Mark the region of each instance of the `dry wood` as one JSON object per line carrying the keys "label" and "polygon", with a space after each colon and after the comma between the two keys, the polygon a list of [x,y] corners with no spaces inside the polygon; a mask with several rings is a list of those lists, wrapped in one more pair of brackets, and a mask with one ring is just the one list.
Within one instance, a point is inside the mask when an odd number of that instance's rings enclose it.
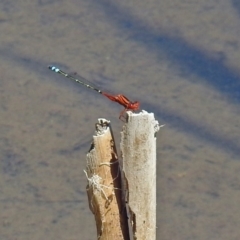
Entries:
{"label": "dry wood", "polygon": [[156,133],[160,128],[158,123],[154,118],[153,114],[144,111],[138,114],[134,114],[128,111],[128,121],[124,126],[121,136],[121,148],[123,159],[123,174],[125,177],[123,181],[125,195],[125,199],[127,206],[130,231],[131,232],[130,239],[139,240],[156,240]]}
{"label": "dry wood", "polygon": [[85,171],[88,181],[87,191],[88,195],[89,206],[95,217],[97,228],[97,232],[98,240],[129,240],[125,208],[122,203],[121,179],[120,175],[119,164],[114,141],[110,127],[110,125],[108,121],[101,119],[97,125],[96,123],[96,136],[93,137],[93,143],[89,153],[87,155],[87,166]]}

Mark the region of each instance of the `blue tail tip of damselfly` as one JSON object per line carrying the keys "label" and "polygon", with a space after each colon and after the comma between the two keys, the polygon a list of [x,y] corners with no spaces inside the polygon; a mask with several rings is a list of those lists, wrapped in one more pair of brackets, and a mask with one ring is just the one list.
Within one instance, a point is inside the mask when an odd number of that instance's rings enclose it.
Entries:
{"label": "blue tail tip of damselfly", "polygon": [[60,69],[54,66],[50,65],[49,64],[48,68],[53,71],[55,72],[59,72],[60,70]]}

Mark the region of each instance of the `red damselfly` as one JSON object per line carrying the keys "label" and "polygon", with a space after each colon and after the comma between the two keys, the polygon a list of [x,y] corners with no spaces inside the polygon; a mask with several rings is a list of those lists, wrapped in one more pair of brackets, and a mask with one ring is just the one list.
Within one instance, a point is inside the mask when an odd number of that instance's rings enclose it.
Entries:
{"label": "red damselfly", "polygon": [[86,79],[80,76],[77,78],[71,75],[66,73],[60,69],[54,66],[49,66],[49,69],[64,76],[65,77],[77,83],[79,83],[86,87],[91,89],[103,95],[112,101],[116,102],[123,106],[124,108],[121,112],[119,118],[120,119],[123,117],[125,112],[129,110],[131,111],[135,111],[139,109],[140,104],[138,101],[132,102],[125,96],[121,94],[115,95],[114,95],[104,92],[101,90],[85,82],[89,82]]}

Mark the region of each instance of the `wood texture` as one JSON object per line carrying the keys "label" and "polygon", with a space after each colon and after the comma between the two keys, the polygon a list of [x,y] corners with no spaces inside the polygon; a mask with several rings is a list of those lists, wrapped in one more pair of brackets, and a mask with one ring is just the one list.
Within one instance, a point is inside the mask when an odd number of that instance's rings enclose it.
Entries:
{"label": "wood texture", "polygon": [[99,122],[96,126],[96,136],[93,137],[93,143],[89,153],[87,155],[87,166],[85,171],[88,181],[87,191],[88,195],[89,206],[95,217],[97,228],[97,232],[98,240],[129,240],[126,216],[126,212],[122,202],[121,182],[118,158],[113,137],[111,131],[109,122],[105,120],[99,120]]}
{"label": "wood texture", "polygon": [[160,128],[158,123],[154,118],[153,114],[144,111],[138,114],[134,114],[128,111],[128,121],[124,126],[121,136],[121,148],[123,160],[123,174],[125,177],[123,181],[125,195],[125,199],[127,206],[130,230],[131,234],[129,239],[140,240],[156,240],[156,133]]}

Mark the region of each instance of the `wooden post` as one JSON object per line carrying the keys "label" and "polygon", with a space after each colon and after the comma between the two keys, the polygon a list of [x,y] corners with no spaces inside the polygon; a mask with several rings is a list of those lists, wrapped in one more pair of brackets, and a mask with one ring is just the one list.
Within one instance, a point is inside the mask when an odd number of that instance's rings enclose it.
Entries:
{"label": "wooden post", "polygon": [[123,177],[123,182],[127,212],[129,220],[130,235],[130,239],[139,240],[156,240],[156,133],[160,128],[158,122],[154,119],[154,115],[145,111],[140,112],[142,113],[136,114],[127,111],[128,117],[128,121],[124,126],[121,136],[121,148],[123,160],[123,164],[122,168],[124,179]]}
{"label": "wooden post", "polygon": [[93,137],[93,144],[87,156],[87,166],[85,171],[88,181],[87,191],[88,195],[89,206],[95,217],[97,228],[97,232],[98,240],[129,240],[126,211],[122,201],[121,176],[117,154],[114,140],[110,126],[110,122],[104,119],[100,119],[96,126],[96,136]]}
{"label": "wooden post", "polygon": [[135,114],[131,112],[127,112],[127,121],[124,125],[121,135],[121,147],[123,162],[119,163],[114,140],[109,121],[101,118],[96,125],[96,136],[93,137],[93,144],[87,156],[87,166],[85,171],[88,181],[87,191],[88,195],[89,206],[95,217],[97,229],[98,240],[156,240],[156,133],[161,127],[155,119],[153,114],[142,111],[141,113]]}

